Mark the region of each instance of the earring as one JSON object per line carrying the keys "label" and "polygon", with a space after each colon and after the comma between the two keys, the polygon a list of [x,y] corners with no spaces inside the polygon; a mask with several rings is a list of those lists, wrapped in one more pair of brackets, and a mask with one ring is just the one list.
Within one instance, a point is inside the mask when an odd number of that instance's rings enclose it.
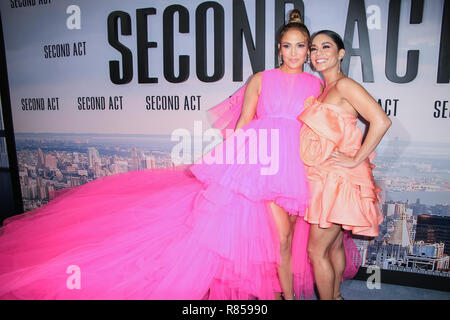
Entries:
{"label": "earring", "polygon": [[278,63],[280,67],[283,63],[283,59],[281,54],[279,54],[278,59]]}
{"label": "earring", "polygon": [[339,59],[338,72],[339,75],[341,71],[341,63]]}

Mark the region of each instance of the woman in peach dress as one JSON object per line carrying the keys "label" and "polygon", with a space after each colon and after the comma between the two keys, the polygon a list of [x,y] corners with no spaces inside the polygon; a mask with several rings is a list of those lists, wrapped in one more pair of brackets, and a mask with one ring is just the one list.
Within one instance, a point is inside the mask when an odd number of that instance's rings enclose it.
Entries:
{"label": "woman in peach dress", "polygon": [[[323,30],[313,34],[311,49],[311,61],[315,69],[321,72],[326,83],[325,89],[318,99],[311,97],[305,102],[305,109],[298,119],[302,121],[300,152],[305,165],[311,193],[311,202],[304,219],[311,224],[309,236],[308,252],[314,271],[314,276],[320,299],[343,299],[340,293],[340,285],[346,262],[345,250],[343,246],[344,230],[350,230],[353,234],[372,237],[378,235],[378,227],[382,220],[382,215],[377,203],[379,190],[373,180],[372,174],[374,150],[392,123],[376,102],[364,88],[343,74],[339,66],[345,54],[344,44],[339,35],[332,31]],[[370,125],[367,135],[362,143],[363,134],[356,124],[358,116],[362,116]]]}

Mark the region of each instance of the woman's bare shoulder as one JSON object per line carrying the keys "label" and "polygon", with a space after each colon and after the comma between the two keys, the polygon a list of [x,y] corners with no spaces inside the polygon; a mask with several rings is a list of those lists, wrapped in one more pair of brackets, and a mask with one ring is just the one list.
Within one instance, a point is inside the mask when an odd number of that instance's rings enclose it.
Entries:
{"label": "woman's bare shoulder", "polygon": [[262,79],[262,72],[258,72],[251,77],[248,84],[247,91],[253,91],[259,93],[261,89]]}
{"label": "woman's bare shoulder", "polygon": [[336,88],[341,91],[344,90],[364,89],[359,83],[352,79],[348,77],[344,77],[340,79],[339,79],[336,84]]}

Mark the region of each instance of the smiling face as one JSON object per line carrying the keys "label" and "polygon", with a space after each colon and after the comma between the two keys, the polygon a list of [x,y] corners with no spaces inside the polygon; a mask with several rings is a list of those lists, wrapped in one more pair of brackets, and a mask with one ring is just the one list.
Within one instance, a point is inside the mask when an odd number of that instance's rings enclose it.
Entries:
{"label": "smiling face", "polygon": [[325,34],[319,34],[313,38],[310,50],[311,54],[311,61],[316,71],[322,72],[326,71],[330,69],[334,69],[338,70],[340,66],[339,62],[343,59],[345,53],[345,49],[339,49],[337,45],[332,38]]}
{"label": "smiling face", "polygon": [[299,30],[295,29],[290,29],[285,33],[281,39],[279,46],[279,51],[283,58],[283,63],[282,68],[289,70],[293,72],[295,71],[302,70],[303,65],[306,60],[309,50],[308,45],[309,39],[304,33]]}

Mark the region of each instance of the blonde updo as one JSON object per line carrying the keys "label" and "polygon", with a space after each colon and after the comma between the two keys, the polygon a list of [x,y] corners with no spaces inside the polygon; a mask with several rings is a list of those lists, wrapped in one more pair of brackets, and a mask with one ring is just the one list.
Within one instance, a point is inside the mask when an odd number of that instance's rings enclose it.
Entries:
{"label": "blonde updo", "polygon": [[300,12],[298,9],[294,9],[290,11],[288,24],[284,25],[279,34],[279,40],[280,44],[283,37],[288,31],[292,29],[296,29],[303,33],[307,38],[309,44],[311,38],[310,33],[307,27],[303,24],[303,20]]}

